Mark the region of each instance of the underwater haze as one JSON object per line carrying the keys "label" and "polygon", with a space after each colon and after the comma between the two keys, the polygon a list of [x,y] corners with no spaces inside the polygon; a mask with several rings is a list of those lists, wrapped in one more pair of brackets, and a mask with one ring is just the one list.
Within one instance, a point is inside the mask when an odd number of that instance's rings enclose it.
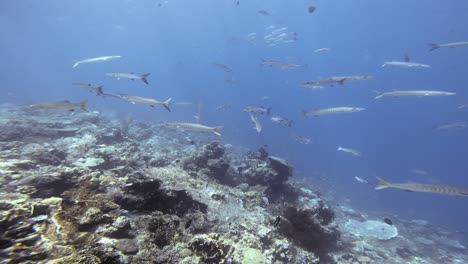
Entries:
{"label": "underwater haze", "polygon": [[[332,207],[349,206],[366,213],[406,220],[421,219],[454,232],[463,233],[461,240],[468,240],[464,232],[468,232],[468,201],[466,195],[445,195],[440,192],[392,188],[376,191],[377,175],[393,183],[414,182],[436,186],[468,187],[468,108],[467,65],[468,47],[468,2],[460,0],[449,1],[359,0],[354,1],[324,0],[297,1],[275,0],[200,0],[196,1],[166,0],[38,1],[25,0],[21,1],[4,1],[0,6],[0,56],[1,102],[26,107],[33,104],[66,100],[73,102],[88,100],[87,108],[92,112],[123,117],[130,116],[139,121],[197,123],[195,116],[199,116],[201,125],[222,126],[220,142],[253,150],[263,147],[272,155],[286,159],[295,170],[291,179],[309,182],[324,195]],[[379,93],[398,91],[436,91],[456,94],[441,96],[415,95],[389,95],[376,99]],[[127,99],[128,95],[154,99],[162,103],[172,97],[171,112],[158,105],[150,106]],[[353,107],[366,109],[350,113],[318,114],[314,112],[307,116],[302,112],[335,107]],[[115,96],[97,96],[71,83],[89,84]],[[111,60],[73,65],[78,61],[105,56],[122,56]],[[247,106],[270,108],[271,114],[244,111]],[[381,66],[392,61],[430,65],[425,66]],[[135,73],[137,79],[114,78],[108,73]],[[292,121],[290,126],[271,121],[275,115]],[[432,52],[430,43],[442,44],[463,43],[455,47],[437,46]],[[258,133],[250,117],[257,117],[262,127]],[[148,85],[138,78],[149,72]],[[299,141],[297,136],[310,139],[310,145]],[[224,104],[230,104],[224,112],[216,109]],[[366,77],[353,81],[349,76]],[[315,86],[303,85],[312,80]],[[337,77],[339,81],[330,81],[329,77]],[[339,151],[340,146],[350,151]]]}

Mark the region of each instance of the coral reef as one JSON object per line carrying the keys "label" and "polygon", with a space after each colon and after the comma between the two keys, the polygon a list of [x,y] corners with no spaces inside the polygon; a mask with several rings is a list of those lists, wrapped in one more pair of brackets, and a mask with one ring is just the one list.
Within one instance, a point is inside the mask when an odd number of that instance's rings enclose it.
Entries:
{"label": "coral reef", "polygon": [[[168,130],[155,123],[138,121],[127,116],[123,118],[92,113],[42,112],[4,104],[0,109],[0,251],[1,263],[262,263],[415,263],[425,256],[431,263],[462,263],[468,259],[463,253],[465,248],[456,238],[428,231],[435,228],[422,222],[405,222],[392,220],[399,233],[389,240],[380,240],[370,236],[363,236],[346,228],[349,218],[362,222],[371,219],[350,208],[330,208],[327,201],[315,192],[312,187],[294,181],[292,167],[283,159],[272,156],[263,148],[252,152],[239,147],[221,143],[213,135],[201,136],[188,131]],[[453,254],[436,254],[429,249],[436,246],[442,251]]]}

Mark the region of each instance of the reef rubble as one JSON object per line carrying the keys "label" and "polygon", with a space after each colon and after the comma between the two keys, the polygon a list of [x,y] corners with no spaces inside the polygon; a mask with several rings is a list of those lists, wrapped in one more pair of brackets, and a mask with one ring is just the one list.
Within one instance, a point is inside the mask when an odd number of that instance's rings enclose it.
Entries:
{"label": "reef rubble", "polygon": [[433,254],[428,257],[423,254],[428,247],[441,242],[420,232],[417,241],[405,234],[415,234],[409,223],[397,222],[398,234],[383,241],[351,231],[344,226],[349,219],[360,220],[346,208],[333,207],[311,187],[294,181],[294,169],[284,160],[270,155],[266,149],[248,150],[224,144],[213,136],[184,131],[168,130],[158,124],[96,113],[43,112],[10,105],[0,105],[0,263],[250,263],[427,263],[418,260],[426,260],[430,263],[453,263],[455,259],[468,260],[463,253],[463,245],[447,238],[439,252],[458,249],[458,253],[444,258]]}

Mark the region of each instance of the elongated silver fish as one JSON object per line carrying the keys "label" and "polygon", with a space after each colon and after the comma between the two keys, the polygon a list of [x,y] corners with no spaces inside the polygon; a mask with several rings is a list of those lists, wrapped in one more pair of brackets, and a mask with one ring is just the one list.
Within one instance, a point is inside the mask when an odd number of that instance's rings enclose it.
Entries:
{"label": "elongated silver fish", "polygon": [[390,66],[397,67],[416,68],[429,68],[432,66],[425,64],[412,62],[404,61],[388,61],[383,64],[382,67]]}
{"label": "elongated silver fish", "polygon": [[133,104],[139,103],[140,104],[144,104],[148,105],[152,107],[158,106],[162,106],[167,109],[170,113],[171,112],[170,105],[172,98],[170,98],[167,100],[163,102],[154,99],[124,94],[118,94],[121,98],[129,101]]}
{"label": "elongated silver fish", "polygon": [[85,64],[97,62],[100,62],[114,59],[121,58],[121,56],[102,56],[104,57],[99,57],[86,59],[78,61],[73,65],[73,69],[81,64]]}
{"label": "elongated silver fish", "polygon": [[343,85],[345,82],[350,81],[368,80],[373,78],[373,76],[365,75],[351,75],[349,76],[335,76],[313,80],[302,82],[301,85],[306,86],[317,86],[328,85],[333,86],[337,84]]}
{"label": "elongated silver fish", "polygon": [[261,106],[246,106],[243,111],[249,113],[265,114],[270,115],[271,109],[272,108],[269,108]]}
{"label": "elongated silver fish", "polygon": [[468,189],[466,188],[452,186],[444,185],[439,185],[425,184],[413,182],[397,183],[391,183],[380,177],[377,177],[378,185],[374,188],[377,190],[388,188],[394,188],[414,192],[423,192],[441,194],[449,195],[453,195],[468,196]]}
{"label": "elongated silver fish", "polygon": [[291,127],[292,123],[292,120],[290,120],[286,118],[278,116],[273,116],[272,118],[271,116],[271,121],[272,121],[279,124],[286,126]]}
{"label": "elongated silver fish", "polygon": [[468,127],[468,121],[458,121],[460,122],[455,122],[439,125],[435,126],[434,129],[435,130],[441,130],[458,129],[463,129]]}
{"label": "elongated silver fish", "polygon": [[64,101],[47,102],[34,104],[30,105],[31,108],[40,109],[51,109],[64,110],[73,111],[79,109],[86,112],[90,112],[89,111],[86,106],[88,101],[89,100],[84,100],[80,102],[76,103],[73,103],[68,100],[62,100]]}
{"label": "elongated silver fish", "polygon": [[282,69],[292,69],[300,67],[301,65],[284,62],[282,61],[270,60],[262,59],[261,57],[261,65],[264,65],[272,67],[278,67]]}
{"label": "elongated silver fish", "polygon": [[349,153],[356,157],[362,157],[362,152],[359,151],[354,149],[349,148],[345,148],[340,146],[336,149],[339,151],[346,152],[344,153]]}
{"label": "elongated silver fish", "polygon": [[92,92],[96,94],[96,96],[102,95],[103,93],[103,86],[100,86],[94,87],[90,84],[76,83],[72,83],[72,85],[77,86],[81,88],[90,92]]}
{"label": "elongated silver fish", "polygon": [[443,48],[453,48],[465,46],[468,46],[468,42],[452,42],[454,43],[438,44],[429,44],[431,47],[429,51],[432,51],[436,49]]}
{"label": "elongated silver fish", "polygon": [[316,109],[308,111],[304,110],[302,110],[304,116],[316,116],[332,114],[352,113],[361,111],[365,110],[365,108],[351,107],[331,107],[333,108]]}
{"label": "elongated silver fish", "polygon": [[142,75],[137,75],[132,72],[130,73],[108,73],[105,75],[118,79],[118,80],[122,79],[139,80],[140,80],[147,84],[149,84],[147,78],[150,74],[151,73],[147,73]]}
{"label": "elongated silver fish", "polygon": [[438,96],[447,96],[454,95],[457,93],[443,91],[423,90],[408,90],[404,91],[398,90],[394,90],[396,91],[388,92],[381,92],[375,91],[379,94],[375,97],[375,99],[379,99],[383,97],[419,97]]}
{"label": "elongated silver fish", "polygon": [[205,125],[192,123],[177,123],[174,122],[170,123],[162,123],[163,126],[172,127],[170,128],[186,129],[198,131],[211,131],[216,134],[216,135],[221,136],[220,130],[222,129],[222,126],[210,127]]}
{"label": "elongated silver fish", "polygon": [[331,50],[330,48],[320,48],[313,51],[316,53],[323,53],[327,52]]}
{"label": "elongated silver fish", "polygon": [[254,128],[259,134],[262,130],[262,126],[258,119],[257,118],[257,117],[251,114],[250,115],[251,120],[254,124]]}
{"label": "elongated silver fish", "polygon": [[364,179],[357,176],[353,177],[359,182],[361,183],[368,184],[369,184],[369,182],[365,180]]}

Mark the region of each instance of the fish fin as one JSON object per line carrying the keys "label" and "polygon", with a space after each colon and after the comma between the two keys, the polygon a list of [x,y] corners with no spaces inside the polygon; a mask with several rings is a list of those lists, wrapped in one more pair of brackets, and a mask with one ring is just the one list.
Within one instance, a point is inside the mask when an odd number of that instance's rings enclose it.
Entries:
{"label": "fish fin", "polygon": [[98,86],[96,89],[96,96],[99,96],[103,94],[103,86]]}
{"label": "fish fin", "polygon": [[374,90],[374,92],[378,95],[374,98],[376,99],[378,99],[382,98],[384,93],[380,91]]}
{"label": "fish fin", "polygon": [[409,58],[408,54],[405,53],[404,58],[405,62],[410,62],[410,56]]}
{"label": "fish fin", "polygon": [[172,98],[172,97],[170,98],[163,103],[163,106],[170,112],[171,112],[170,105]]}
{"label": "fish fin", "polygon": [[377,187],[376,185],[375,189],[378,190],[391,187],[389,182],[382,178],[377,176],[376,179],[377,177],[378,182]]}
{"label": "fish fin", "polygon": [[88,99],[83,100],[81,103],[80,101],[80,106],[81,110],[85,111],[86,112],[90,112],[87,108]]}
{"label": "fish fin", "polygon": [[431,47],[429,51],[432,51],[441,47],[439,46],[441,45],[437,44],[429,43],[429,44]]}
{"label": "fish fin", "polygon": [[220,130],[224,127],[222,126],[218,126],[213,128],[213,133],[214,133],[219,136],[221,136]]}
{"label": "fish fin", "polygon": [[146,74],[141,75],[141,80],[147,84],[149,84],[148,79],[147,81],[147,77],[151,74],[150,73],[146,73]]}

